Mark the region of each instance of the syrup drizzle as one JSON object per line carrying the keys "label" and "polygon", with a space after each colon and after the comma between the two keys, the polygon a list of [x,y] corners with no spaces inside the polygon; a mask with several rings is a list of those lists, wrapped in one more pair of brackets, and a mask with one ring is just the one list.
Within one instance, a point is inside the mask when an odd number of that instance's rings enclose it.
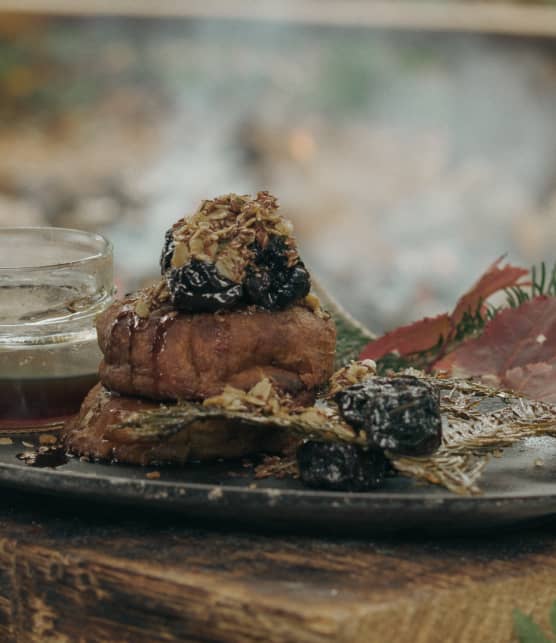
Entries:
{"label": "syrup drizzle", "polygon": [[[129,328],[129,313],[133,312],[133,308],[128,304],[123,307],[113,320],[109,330],[106,345],[106,349],[105,358],[108,363],[116,363],[118,360],[118,356],[116,348],[119,342],[114,341],[114,335],[124,319],[126,320],[126,324]],[[128,359],[131,351],[131,337],[129,337],[128,348]]]}
{"label": "syrup drizzle", "polygon": [[60,446],[48,447],[42,446],[34,451],[30,451],[17,454],[17,458],[22,461],[28,466],[40,468],[47,467],[54,468],[65,464],[69,461],[68,456],[64,448]]}
{"label": "syrup drizzle", "polygon": [[[126,304],[115,317],[110,328],[107,344],[106,361],[110,363],[117,363],[128,366],[130,370],[130,383],[133,388],[135,370],[132,365],[133,334],[147,323],[137,315],[132,304]],[[153,383],[155,396],[160,397],[160,357],[166,347],[166,339],[168,329],[176,317],[175,312],[160,313],[153,333],[150,353],[151,357],[151,368],[153,376]],[[119,344],[112,335],[117,332],[126,332],[125,343],[126,347],[125,354],[125,359],[118,355],[115,347]],[[121,331],[116,330],[119,328],[126,329]]]}
{"label": "syrup drizzle", "polygon": [[175,316],[171,314],[165,314],[159,319],[155,329],[151,349],[151,353],[153,380],[154,388],[156,396],[160,397],[160,381],[161,377],[160,370],[160,357],[166,347],[167,330],[175,318]]}

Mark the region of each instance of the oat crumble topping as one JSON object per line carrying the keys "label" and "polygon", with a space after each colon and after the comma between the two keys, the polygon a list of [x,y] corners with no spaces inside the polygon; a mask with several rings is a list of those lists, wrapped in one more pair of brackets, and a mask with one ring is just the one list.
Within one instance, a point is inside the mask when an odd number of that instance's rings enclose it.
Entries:
{"label": "oat crumble topping", "polygon": [[245,268],[253,258],[254,252],[251,246],[256,242],[264,249],[272,236],[283,237],[287,246],[288,267],[294,266],[299,259],[296,243],[292,236],[293,230],[292,224],[278,213],[279,206],[276,198],[265,191],[258,193],[254,199],[248,195],[227,194],[210,200],[204,200],[193,216],[181,218],[173,227],[173,237],[175,245],[171,262],[172,268],[179,268],[193,259],[214,263],[219,275],[240,284],[245,276]]}

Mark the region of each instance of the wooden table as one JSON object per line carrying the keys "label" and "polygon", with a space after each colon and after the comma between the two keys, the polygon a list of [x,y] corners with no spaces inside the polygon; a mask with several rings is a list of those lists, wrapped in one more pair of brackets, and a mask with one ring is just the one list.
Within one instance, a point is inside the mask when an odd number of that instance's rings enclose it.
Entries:
{"label": "wooden table", "polygon": [[138,517],[129,510],[107,508],[95,511],[65,501],[27,496],[3,489],[0,513],[0,640],[7,643],[96,641],[151,643],[158,641],[349,641],[413,643],[459,641],[496,643],[512,641],[512,609],[516,607],[531,613],[548,630],[548,610],[556,595],[556,524],[516,531],[438,540],[433,534],[409,540],[394,536],[362,539],[242,533],[195,526],[169,515],[145,515]]}

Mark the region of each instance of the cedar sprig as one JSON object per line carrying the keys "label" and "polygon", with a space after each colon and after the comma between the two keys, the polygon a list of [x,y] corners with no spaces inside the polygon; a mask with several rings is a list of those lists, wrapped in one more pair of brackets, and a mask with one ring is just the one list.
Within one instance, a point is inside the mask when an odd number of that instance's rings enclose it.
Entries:
{"label": "cedar sprig", "polygon": [[518,286],[506,290],[507,300],[508,306],[515,308],[532,299],[538,296],[556,296],[556,262],[550,271],[548,270],[545,262],[542,262],[539,267],[533,266],[531,270],[531,276],[530,289]]}

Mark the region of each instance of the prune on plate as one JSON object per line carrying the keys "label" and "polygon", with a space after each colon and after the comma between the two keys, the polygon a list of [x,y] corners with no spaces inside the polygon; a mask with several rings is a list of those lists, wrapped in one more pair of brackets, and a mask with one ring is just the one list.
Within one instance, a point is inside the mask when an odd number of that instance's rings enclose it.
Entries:
{"label": "prune on plate", "polygon": [[438,390],[430,383],[412,376],[402,376],[393,378],[379,377],[371,378],[359,384],[351,386],[336,394],[335,399],[344,420],[357,430],[365,432],[369,446],[402,455],[415,456],[427,455],[435,451],[441,444],[442,430]]}
{"label": "prune on plate", "polygon": [[309,294],[311,286],[310,277],[302,261],[298,260],[293,266],[288,266],[287,245],[282,237],[274,236],[268,242],[265,248],[256,243],[252,247],[255,253],[253,263],[247,266],[244,286],[247,302],[269,309],[281,309]]}
{"label": "prune on plate", "polygon": [[238,305],[243,297],[243,286],[233,282],[219,275],[214,265],[194,259],[187,264],[168,273],[167,282],[172,303],[180,312],[212,312],[232,308]]}
{"label": "prune on plate", "polygon": [[166,230],[164,244],[161,254],[160,261],[161,273],[164,274],[171,269],[171,265],[173,254],[175,247],[175,242],[173,234],[173,229]]}
{"label": "prune on plate", "polygon": [[364,491],[378,488],[382,485],[387,470],[388,462],[383,453],[379,451],[363,448],[349,443],[333,442],[307,441],[299,446],[297,450],[297,461],[301,479],[305,484],[312,487],[331,490]]}

